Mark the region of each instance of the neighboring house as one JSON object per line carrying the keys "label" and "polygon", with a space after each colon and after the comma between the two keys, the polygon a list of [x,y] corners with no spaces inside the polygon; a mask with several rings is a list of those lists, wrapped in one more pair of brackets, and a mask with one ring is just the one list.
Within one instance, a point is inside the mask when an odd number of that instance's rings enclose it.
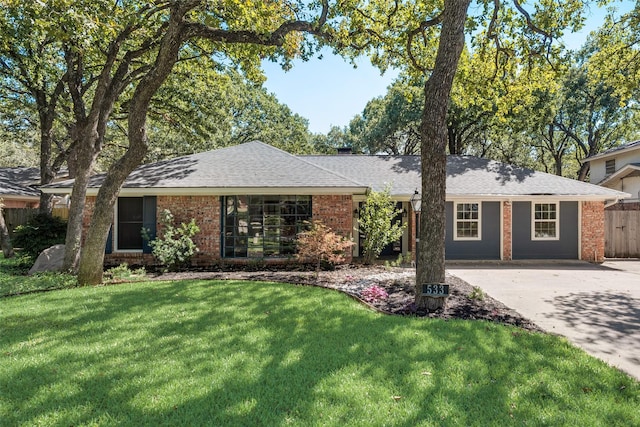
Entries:
{"label": "neighboring house", "polygon": [[2,199],[4,207],[8,209],[15,208],[38,208],[40,199],[40,190],[34,186],[40,183],[40,173],[38,168],[16,167],[0,167],[0,199]]}
{"label": "neighboring house", "polygon": [[605,151],[605,152],[589,157],[585,161],[590,163],[590,183],[602,186],[631,194],[631,197],[620,202],[626,206],[618,206],[619,209],[640,208],[640,140]]}
{"label": "neighboring house", "polygon": [[628,193],[632,196],[607,207],[605,215],[605,256],[610,257],[640,257],[640,141],[636,141],[611,149],[584,160],[590,163],[590,182],[608,188]]}
{"label": "neighboring house", "polygon": [[[140,166],[126,180],[114,209],[114,223],[107,245],[106,263],[152,264],[153,259],[140,231],[144,227],[154,236],[158,227],[158,211],[170,209],[177,220],[187,222],[193,217],[201,230],[195,239],[200,251],[194,260],[194,264],[205,265],[217,262],[245,262],[252,259],[285,259],[295,254],[295,237],[310,219],[319,219],[338,233],[353,238],[356,244],[352,255],[358,256],[358,209],[371,189],[378,191],[390,183],[392,196],[403,209],[402,221],[409,223],[404,235],[393,247],[400,253],[415,252],[415,217],[409,202],[415,191],[421,188],[419,157],[339,155],[331,156],[295,156],[260,142],[249,143]],[[474,157],[449,156],[447,171],[446,222],[446,253],[448,259],[578,259],[601,262],[604,255],[604,205],[628,196],[624,193],[573,180]],[[105,176],[92,177],[88,191],[85,227],[88,223],[99,187]],[[59,194],[70,194],[73,181],[64,181],[43,187],[43,191]]]}

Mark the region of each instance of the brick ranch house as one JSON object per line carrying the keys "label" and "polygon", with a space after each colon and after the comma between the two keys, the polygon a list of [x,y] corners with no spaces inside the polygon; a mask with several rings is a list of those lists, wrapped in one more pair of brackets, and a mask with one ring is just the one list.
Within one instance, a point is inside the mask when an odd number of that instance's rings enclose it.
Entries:
{"label": "brick ranch house", "polygon": [[[296,156],[257,141],[145,165],[135,170],[125,182],[114,210],[114,219],[106,250],[105,263],[151,264],[154,260],[140,232],[144,226],[153,236],[159,230],[158,213],[169,208],[177,221],[186,222],[194,218],[201,231],[194,239],[200,251],[193,261],[194,265],[207,265],[219,262],[249,262],[253,260],[287,259],[295,254],[295,238],[306,220],[319,219],[335,231],[354,240],[353,256],[360,255],[360,238],[358,230],[358,209],[370,190],[380,191],[390,184],[392,196],[404,213],[396,219],[408,224],[402,238],[384,250],[387,255],[415,253],[415,217],[410,200],[420,185],[420,156],[370,156],[352,155]],[[629,196],[625,193],[590,184],[480,158],[465,156],[448,156],[447,172],[446,215],[446,259],[493,260],[534,259],[578,259],[600,263],[604,256],[604,206]],[[85,225],[86,229],[102,176],[98,175],[92,179],[88,193]],[[59,194],[70,194],[73,181],[64,181],[44,187],[43,191]]]}

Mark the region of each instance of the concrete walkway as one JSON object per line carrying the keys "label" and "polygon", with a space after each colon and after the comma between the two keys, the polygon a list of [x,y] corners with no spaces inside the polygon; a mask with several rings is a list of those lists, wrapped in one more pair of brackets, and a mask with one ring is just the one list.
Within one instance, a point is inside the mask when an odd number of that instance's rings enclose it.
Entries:
{"label": "concrete walkway", "polygon": [[597,265],[581,262],[527,262],[487,263],[483,262],[447,263],[447,271],[475,286],[479,286],[487,293],[536,323],[548,332],[562,335],[591,354],[640,379],[640,260],[616,260]]}

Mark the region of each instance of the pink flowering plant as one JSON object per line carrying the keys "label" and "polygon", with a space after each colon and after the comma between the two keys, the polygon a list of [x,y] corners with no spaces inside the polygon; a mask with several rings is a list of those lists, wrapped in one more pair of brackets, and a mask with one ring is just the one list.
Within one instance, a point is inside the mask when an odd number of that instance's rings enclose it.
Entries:
{"label": "pink flowering plant", "polygon": [[373,285],[365,289],[361,293],[361,298],[365,301],[369,303],[373,303],[379,300],[386,300],[389,296],[385,289],[377,285]]}

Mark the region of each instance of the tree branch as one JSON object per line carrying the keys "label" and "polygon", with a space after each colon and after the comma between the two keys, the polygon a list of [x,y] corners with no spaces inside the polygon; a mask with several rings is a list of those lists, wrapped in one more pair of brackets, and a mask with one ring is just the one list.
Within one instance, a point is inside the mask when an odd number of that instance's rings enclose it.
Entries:
{"label": "tree branch", "polygon": [[330,37],[327,33],[320,30],[327,20],[329,7],[328,0],[322,0],[322,10],[318,19],[316,22],[298,20],[283,22],[277,29],[270,33],[260,33],[248,30],[225,30],[217,28],[213,28],[204,24],[194,22],[185,24],[185,40],[198,37],[214,41],[229,43],[235,43],[254,44],[268,46],[282,46],[287,35],[292,32],[303,32],[326,38]]}
{"label": "tree branch", "polygon": [[427,21],[423,21],[420,26],[416,28],[409,32],[407,40],[407,53],[412,64],[415,68],[424,73],[427,69],[420,65],[415,57],[412,52],[412,48],[414,37],[420,34],[424,35],[424,31],[428,28],[438,25],[442,22],[442,13],[434,18]]}
{"label": "tree branch", "polygon": [[528,12],[524,9],[520,3],[520,0],[513,0],[514,5],[521,15],[525,18],[528,28],[537,33],[545,37],[545,44],[547,40],[550,42],[554,39],[551,34],[545,31],[534,24]]}

